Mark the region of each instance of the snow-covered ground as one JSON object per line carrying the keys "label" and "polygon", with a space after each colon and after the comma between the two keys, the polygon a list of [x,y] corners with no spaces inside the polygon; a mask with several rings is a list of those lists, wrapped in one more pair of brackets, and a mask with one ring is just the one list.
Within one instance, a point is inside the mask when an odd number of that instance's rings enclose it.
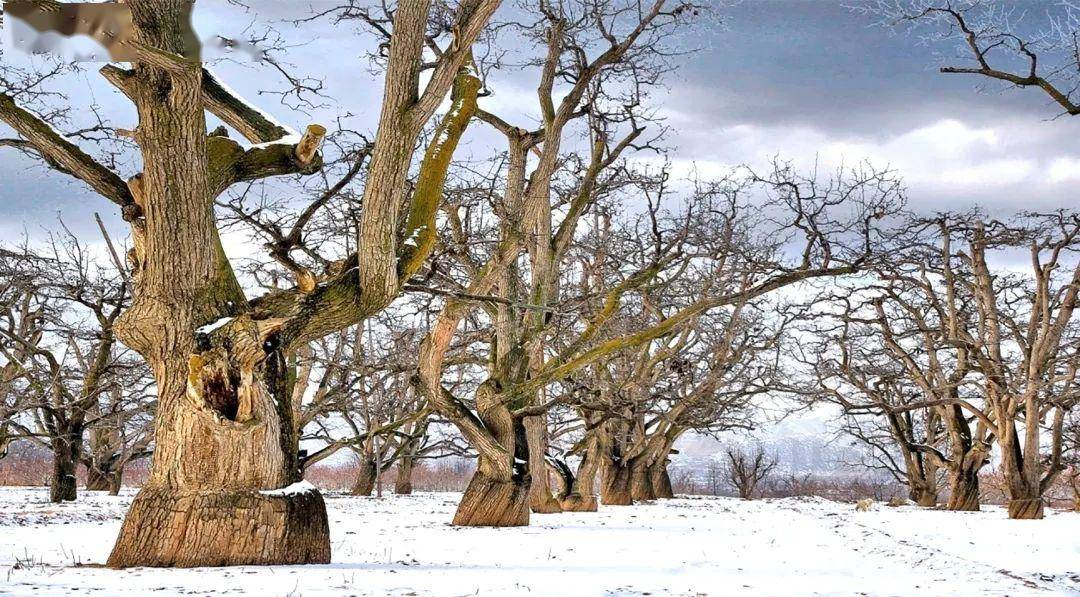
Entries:
{"label": "snow-covered ground", "polygon": [[150,569],[112,570],[95,567],[106,559],[132,492],[117,498],[87,492],[75,504],[48,505],[46,490],[0,488],[0,594],[7,595],[218,595],[605,595],[858,594],[903,595],[988,594],[1080,594],[1080,513],[1052,512],[1043,521],[1009,521],[998,507],[979,513],[957,513],[877,506],[870,512],[856,512],[854,506],[810,498],[745,502],[729,498],[687,498],[629,507],[608,507],[595,514],[534,515],[531,527],[511,529],[456,528],[449,525],[457,494],[426,494],[378,499],[328,495],[334,563],[322,566],[172,570]]}

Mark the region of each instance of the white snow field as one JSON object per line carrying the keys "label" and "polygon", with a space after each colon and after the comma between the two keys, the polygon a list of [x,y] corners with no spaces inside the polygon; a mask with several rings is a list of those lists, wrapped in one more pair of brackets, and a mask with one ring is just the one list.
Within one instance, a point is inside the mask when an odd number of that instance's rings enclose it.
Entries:
{"label": "white snow field", "polygon": [[50,505],[44,489],[0,488],[0,595],[20,595],[668,595],[799,594],[954,595],[1080,594],[1080,513],[1051,511],[1043,521],[1009,521],[999,507],[979,513],[956,513],[876,506],[870,512],[856,512],[854,506],[811,497],[747,502],[726,498],[684,498],[628,507],[607,507],[593,514],[534,515],[531,527],[508,529],[457,528],[449,525],[458,494],[432,493],[378,499],[328,495],[333,545],[333,564],[312,566],[111,570],[98,567],[106,559],[134,490],[116,498],[84,491],[75,504]]}

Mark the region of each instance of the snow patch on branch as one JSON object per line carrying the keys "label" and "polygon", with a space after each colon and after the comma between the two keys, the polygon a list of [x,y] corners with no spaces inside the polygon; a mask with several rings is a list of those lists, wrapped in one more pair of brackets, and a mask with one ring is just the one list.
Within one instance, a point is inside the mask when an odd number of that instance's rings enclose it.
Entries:
{"label": "snow patch on branch", "polygon": [[279,139],[272,141],[251,145],[241,144],[244,148],[249,150],[254,149],[262,149],[277,145],[296,146],[301,140],[303,136],[298,133],[293,132]]}
{"label": "snow patch on branch", "polygon": [[38,112],[20,103],[14,96],[10,97],[13,104],[18,108],[26,112],[32,116],[42,124],[47,127],[57,136],[63,140],[74,145],[75,145],[68,136],[53,125]]}
{"label": "snow patch on branch", "polygon": [[271,124],[280,128],[287,132],[286,136],[278,140],[252,146],[253,148],[258,147],[262,147],[271,144],[284,143],[287,138],[296,137],[297,140],[290,143],[294,145],[298,142],[300,135],[296,130],[289,126],[280,122],[270,114],[246,100],[232,88],[224,82],[224,80],[211,70],[210,67],[203,65],[206,71],[218,85],[238,101],[242,103],[249,109],[259,114]]}
{"label": "snow patch on branch", "polygon": [[195,330],[196,332],[202,334],[210,334],[215,330],[225,325],[231,321],[234,317],[222,317],[214,322],[201,326]]}
{"label": "snow patch on branch", "polygon": [[305,494],[319,491],[316,487],[306,480],[303,480],[292,484],[284,488],[273,490],[260,490],[259,492],[261,495],[273,497],[285,497]]}

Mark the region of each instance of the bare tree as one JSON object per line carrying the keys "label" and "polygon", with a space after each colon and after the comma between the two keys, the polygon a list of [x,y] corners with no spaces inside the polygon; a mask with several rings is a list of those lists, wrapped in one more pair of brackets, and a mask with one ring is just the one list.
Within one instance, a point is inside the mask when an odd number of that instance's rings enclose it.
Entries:
{"label": "bare tree", "polygon": [[[15,434],[44,444],[53,452],[53,471],[50,483],[50,499],[56,502],[76,499],[76,468],[84,458],[83,447],[86,429],[98,424],[100,432],[112,410],[108,396],[138,395],[138,377],[146,372],[140,363],[126,362],[126,368],[136,376],[121,377],[125,364],[119,361],[121,349],[116,346],[115,323],[129,300],[126,277],[113,266],[103,267],[95,263],[80,242],[69,233],[55,238],[40,254],[24,246],[19,250],[0,249],[0,281],[10,289],[3,308],[6,325],[0,327],[0,355],[5,359],[7,393],[23,393],[21,400],[10,399],[7,426],[22,431]],[[124,382],[136,382],[125,389]]]}
{"label": "bare tree", "polygon": [[1043,11],[1026,11],[1010,3],[997,0],[872,0],[860,6],[861,10],[881,15],[887,24],[912,29],[934,42],[955,44],[958,49],[958,63],[940,67],[941,73],[975,75],[1013,87],[1038,89],[1054,103],[1062,114],[1075,116],[1080,114],[1080,97],[1077,84],[1080,80],[1080,7],[1069,0],[1052,3]]}
{"label": "bare tree", "polygon": [[[293,428],[287,390],[287,355],[312,340],[361,321],[383,309],[423,265],[433,245],[435,216],[446,172],[460,138],[473,115],[480,83],[468,67],[472,46],[499,4],[499,0],[466,0],[450,11],[450,27],[428,28],[433,4],[427,0],[400,1],[384,31],[390,34],[384,78],[384,100],[367,171],[353,252],[318,274],[293,266],[296,287],[248,300],[223,250],[213,209],[216,197],[236,183],[287,174],[313,174],[322,164],[319,147],[327,129],[313,124],[297,136],[236,96],[188,54],[187,25],[193,3],[181,0],[128,1],[134,29],[130,43],[138,58],[129,69],[107,64],[101,74],[133,102],[140,118],[133,135],[141,154],[142,173],[126,181],[47,124],[47,117],[24,108],[21,88],[6,85],[0,92],[0,119],[18,133],[18,148],[29,148],[61,171],[83,181],[120,208],[134,235],[133,303],[115,323],[116,337],[145,357],[154,371],[158,393],[154,455],[150,478],[132,505],[108,564],[115,567],[329,562],[330,548],[324,502],[316,490],[276,491],[297,480],[296,454],[284,452]],[[406,184],[420,135],[449,93],[453,101],[422,157],[415,186]],[[255,145],[245,149],[223,130],[207,132],[205,114],[208,110]],[[282,252],[290,254],[302,244],[290,235]],[[302,217],[293,230],[303,231]]]}
{"label": "bare tree", "polygon": [[[507,137],[508,157],[498,208],[499,244],[478,256],[457,252],[468,280],[453,285],[460,298],[448,300],[422,345],[417,384],[432,405],[457,427],[479,455],[479,466],[455,516],[455,525],[511,526],[528,524],[530,506],[539,511],[556,511],[560,508],[547,484],[547,474],[532,476],[529,470],[546,471],[544,414],[551,407],[541,391],[550,382],[540,373],[570,359],[564,354],[552,359],[543,347],[550,332],[560,264],[583,216],[611,184],[620,156],[643,135],[641,95],[653,84],[654,63],[664,64],[664,34],[680,26],[691,4],[656,0],[639,11],[636,3],[578,1],[540,4],[537,23],[522,31],[544,57],[531,59],[540,67],[538,93],[544,128],[533,133],[481,111],[480,117]],[[489,355],[492,364],[486,380],[475,390],[475,414],[460,398],[443,387],[443,361],[460,323],[471,313],[466,298],[498,293],[490,302],[495,332]],[[582,121],[589,141],[588,156],[567,160],[560,150],[568,125]],[[612,302],[647,278],[630,272],[627,283],[609,292]],[[572,177],[565,197],[558,197],[555,176],[559,172]],[[453,246],[468,246],[451,217]],[[529,272],[529,285],[517,286],[510,272]],[[527,173],[529,151],[539,154],[534,171]],[[612,95],[622,84],[631,89],[629,99]],[[522,250],[528,254],[528,268],[515,269]],[[553,218],[564,205],[565,212],[557,227]],[[559,81],[568,85],[568,92],[555,91]],[[586,326],[583,341],[594,333],[594,327]]]}
{"label": "bare tree", "polygon": [[743,448],[729,448],[724,451],[727,458],[726,468],[727,480],[736,491],[741,499],[748,500],[754,499],[758,493],[758,485],[768,477],[779,463],[775,457],[767,455],[761,446],[757,446],[749,453]]}

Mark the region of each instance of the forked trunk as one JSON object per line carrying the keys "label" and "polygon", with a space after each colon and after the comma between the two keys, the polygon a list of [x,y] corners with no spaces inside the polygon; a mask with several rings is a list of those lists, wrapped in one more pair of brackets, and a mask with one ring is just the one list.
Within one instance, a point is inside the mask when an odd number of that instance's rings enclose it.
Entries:
{"label": "forked trunk", "polygon": [[950,496],[946,506],[947,511],[980,511],[980,488],[978,474],[978,469],[973,469],[969,467],[965,467],[950,473]]}
{"label": "forked trunk", "polygon": [[404,454],[399,461],[397,471],[394,490],[396,495],[411,495],[413,491],[412,477],[414,466],[414,457],[410,454]]}
{"label": "forked trunk", "polygon": [[358,496],[371,496],[375,486],[376,480],[376,464],[374,460],[362,457],[358,464],[357,477],[350,491],[351,495]]}
{"label": "forked trunk", "polygon": [[509,480],[500,480],[488,475],[484,472],[485,466],[481,463],[465,491],[454,517],[453,524],[457,526],[475,526],[498,527],[528,526],[530,517],[530,487],[528,472],[523,476],[514,473]]}
{"label": "forked trunk", "polygon": [[77,482],[76,475],[78,459],[77,451],[81,443],[81,433],[69,430],[59,434],[52,439],[53,466],[50,481],[50,501],[56,503],[75,500],[77,496]]}
{"label": "forked trunk", "polygon": [[547,450],[547,431],[546,416],[531,416],[523,419],[528,444],[529,458],[529,468],[531,473],[530,506],[533,513],[558,513],[562,511],[559,501],[554,497],[547,468],[545,457]]}
{"label": "forked trunk", "polygon": [[[1002,459],[1001,470],[1005,477],[1009,498],[1007,507],[1009,519],[1042,519],[1044,514],[1042,494],[1039,480],[1036,475],[1037,471],[1025,461],[1016,427],[1014,421],[1005,421],[1007,431],[1001,434],[1001,445]],[[1027,445],[1028,454],[1038,450],[1038,446]]]}

